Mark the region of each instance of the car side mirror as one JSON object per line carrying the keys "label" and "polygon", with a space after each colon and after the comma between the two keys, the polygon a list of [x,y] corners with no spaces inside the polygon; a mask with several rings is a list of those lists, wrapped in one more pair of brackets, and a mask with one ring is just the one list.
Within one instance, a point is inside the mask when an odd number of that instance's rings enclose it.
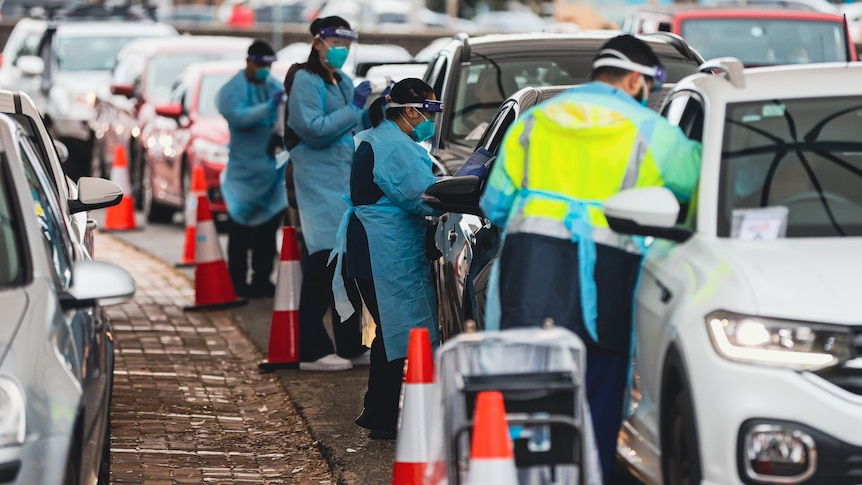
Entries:
{"label": "car side mirror", "polygon": [[54,140],[54,145],[58,155],[58,157],[61,163],[65,163],[69,158],[69,151],[66,145],[58,140]]}
{"label": "car side mirror", "polygon": [[668,189],[660,187],[649,187],[624,190],[604,202],[604,213],[612,230],[619,233],[653,237],[667,239],[678,242],[684,242],[693,234],[690,230],[676,226],[680,206],[676,198]]}
{"label": "car side mirror", "polygon": [[42,75],[45,67],[43,59],[41,57],[30,55],[22,56],[17,59],[16,65],[23,75],[33,77]]}
{"label": "car side mirror", "polygon": [[95,177],[81,177],[78,181],[78,198],[69,201],[69,209],[72,214],[80,212],[109,207],[119,204],[123,196],[123,189],[116,183],[109,180]]}
{"label": "car side mirror", "polygon": [[132,84],[112,84],[110,87],[110,92],[115,95],[123,96],[129,98],[135,97],[135,86]]}
{"label": "car side mirror", "polygon": [[481,179],[474,175],[459,176],[443,177],[428,188],[423,196],[423,201],[432,208],[445,212],[472,214],[484,217],[479,205],[479,199],[481,192]]}
{"label": "car side mirror", "polygon": [[129,300],[135,294],[135,282],[131,275],[124,269],[112,263],[101,261],[82,260],[75,263],[72,269],[71,287],[60,296],[60,305],[65,310],[90,307],[96,305],[107,306],[119,304]]}
{"label": "car side mirror", "polygon": [[170,103],[172,104],[161,105],[155,107],[155,113],[160,116],[169,118],[177,120],[184,114],[182,105],[178,103]]}

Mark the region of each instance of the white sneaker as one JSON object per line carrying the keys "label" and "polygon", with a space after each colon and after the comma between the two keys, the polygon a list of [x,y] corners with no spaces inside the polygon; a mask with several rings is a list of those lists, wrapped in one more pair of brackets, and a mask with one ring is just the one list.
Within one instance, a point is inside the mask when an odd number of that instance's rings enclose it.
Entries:
{"label": "white sneaker", "polygon": [[369,349],[357,356],[349,359],[350,362],[354,365],[370,365],[370,358],[371,350]]}
{"label": "white sneaker", "polygon": [[312,362],[300,362],[299,366],[300,370],[317,371],[338,371],[351,369],[353,365],[350,360],[345,359],[335,354],[330,354]]}

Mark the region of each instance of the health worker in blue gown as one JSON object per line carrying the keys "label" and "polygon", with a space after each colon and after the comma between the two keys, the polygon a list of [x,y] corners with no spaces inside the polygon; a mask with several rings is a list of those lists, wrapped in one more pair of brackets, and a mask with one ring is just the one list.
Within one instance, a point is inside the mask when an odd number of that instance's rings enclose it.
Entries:
{"label": "health worker in blue gown", "polygon": [[[275,158],[265,150],[276,123],[279,105],[283,102],[284,94],[281,83],[270,75],[270,66],[276,59],[275,52],[268,43],[257,39],[249,46],[246,67],[226,82],[217,95],[217,108],[228,123],[230,136],[228,164],[221,175],[221,189],[230,218],[228,232],[228,262],[229,272],[237,295],[247,297],[273,296],[275,288],[270,279],[274,267],[276,250],[276,232],[281,223],[286,205],[286,191],[284,183],[284,167],[277,168]],[[252,271],[249,284],[248,257],[251,251]]]}
{"label": "health worker in blue gown", "polygon": [[[403,372],[410,330],[416,328],[428,328],[433,346],[439,343],[436,297],[430,264],[425,250],[426,216],[440,215],[422,201],[422,194],[436,179],[432,172],[432,161],[424,148],[418,144],[434,135],[434,117],[444,109],[430,86],[417,78],[407,78],[394,85],[389,95],[374,101],[369,110],[373,128],[358,134],[350,184],[351,206],[340,225],[337,250],[333,252],[340,265],[346,260],[346,275],[355,282],[369,311],[378,325],[371,349],[371,362],[363,413],[355,420],[358,425],[371,430],[370,438],[390,439],[395,437]],[[337,278],[334,284],[336,306],[343,319],[351,312]]]}
{"label": "health worker in blue gown", "polygon": [[[335,346],[324,328],[323,317],[333,304],[332,285],[334,265],[328,265],[328,255],[334,247],[338,225],[348,206],[343,198],[349,191],[349,179],[354,150],[354,134],[369,127],[365,103],[371,91],[370,83],[364,82],[355,87],[350,77],[341,70],[348,55],[350,47],[358,38],[345,19],[334,16],[314,20],[309,27],[314,41],[305,67],[296,72],[288,97],[287,125],[298,135],[301,142],[289,151],[302,232],[308,255],[304,263],[299,310],[300,334],[300,369],[327,371],[345,370],[368,358],[368,348],[362,345],[359,312],[343,323],[332,322]],[[362,301],[355,287],[348,290],[351,300],[358,309]]]}

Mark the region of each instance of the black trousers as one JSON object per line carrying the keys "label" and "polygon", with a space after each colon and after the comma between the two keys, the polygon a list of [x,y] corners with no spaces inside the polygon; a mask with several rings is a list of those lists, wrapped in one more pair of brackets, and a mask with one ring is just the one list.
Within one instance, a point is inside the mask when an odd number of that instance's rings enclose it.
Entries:
{"label": "black trousers", "polygon": [[[356,311],[350,318],[342,323],[334,307],[334,297],[332,291],[332,283],[336,263],[326,265],[331,250],[327,249],[308,255],[304,265],[299,310],[300,338],[300,362],[311,362],[330,354],[335,353],[344,358],[353,358],[368,350],[361,342],[361,296],[353,283],[349,280],[345,281],[348,296]],[[332,326],[335,341],[334,346],[325,328],[323,319],[326,313],[331,308]]]}
{"label": "black trousers", "polygon": [[364,397],[364,407],[363,416],[367,418],[366,422],[375,430],[396,432],[399,412],[399,403],[403,380],[405,358],[388,360],[385,350],[375,288],[373,280],[361,279],[356,279],[356,284],[369,311],[377,324],[374,340],[371,347],[371,355],[367,391]]}
{"label": "black trousers", "polygon": [[[231,219],[228,228],[228,266],[231,279],[237,294],[243,294],[248,292],[249,287],[259,288],[269,282],[273,271],[276,253],[276,232],[282,222],[283,211],[261,225],[249,226],[240,224]],[[248,269],[248,254],[251,250],[252,260],[252,270],[251,283],[249,286]]]}

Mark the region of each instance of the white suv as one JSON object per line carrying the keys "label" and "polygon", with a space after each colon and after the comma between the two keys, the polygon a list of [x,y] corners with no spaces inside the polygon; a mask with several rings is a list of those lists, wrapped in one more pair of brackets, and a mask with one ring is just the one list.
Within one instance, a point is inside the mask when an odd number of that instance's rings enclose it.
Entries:
{"label": "white suv", "polygon": [[862,483],[862,135],[862,64],[828,64],[745,69],[733,58],[710,60],[702,68],[716,73],[694,74],[677,83],[662,112],[689,136],[703,141],[703,161],[697,195],[677,226],[678,204],[666,189],[637,189],[608,200],[604,210],[615,231],[650,236],[635,309],[635,355],[629,411],[617,447],[622,458],[648,484],[803,484],[854,485]]}

